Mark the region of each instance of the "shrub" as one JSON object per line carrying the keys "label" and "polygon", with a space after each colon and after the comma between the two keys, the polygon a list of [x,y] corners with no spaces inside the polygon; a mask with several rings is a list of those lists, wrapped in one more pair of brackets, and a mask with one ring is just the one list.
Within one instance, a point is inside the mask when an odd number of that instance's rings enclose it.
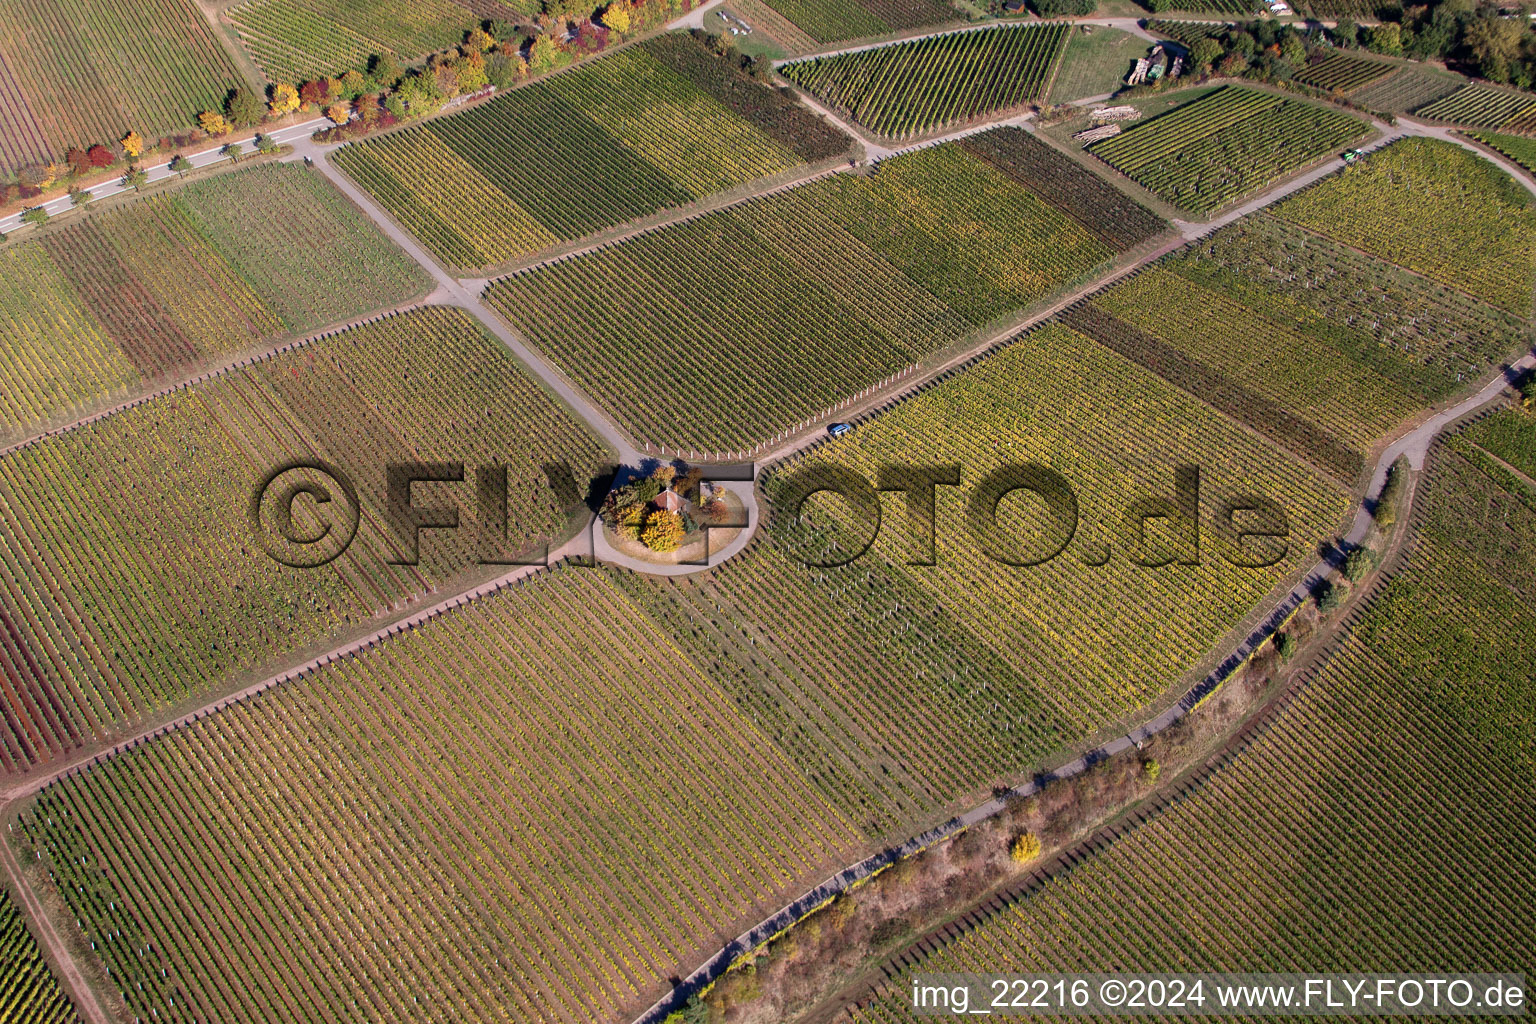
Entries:
{"label": "shrub", "polygon": [[1358,582],[1372,569],[1376,562],[1376,555],[1367,548],[1356,548],[1348,553],[1343,562],[1342,571],[1345,577],[1352,583]]}
{"label": "shrub", "polygon": [[869,943],[872,950],[878,950],[893,944],[906,937],[911,930],[911,924],[905,917],[893,917],[881,922],[871,931]]}
{"label": "shrub", "polygon": [[1080,17],[1092,14],[1097,6],[1096,0],[1035,0],[1033,5],[1040,16],[1045,18],[1060,17]]}
{"label": "shrub", "polygon": [[1275,638],[1275,647],[1281,659],[1288,659],[1292,657],[1297,647],[1297,642],[1291,633],[1278,633]]}
{"label": "shrub", "polygon": [[1040,854],[1042,847],[1039,837],[1032,833],[1023,833],[1014,838],[1009,849],[1009,853],[1012,860],[1017,863],[1027,863],[1037,858]]}
{"label": "shrub", "polygon": [[1319,611],[1325,614],[1331,613],[1342,604],[1344,597],[1342,586],[1336,582],[1324,581],[1316,591],[1316,602]]}
{"label": "shrub", "polygon": [[1149,758],[1142,762],[1141,773],[1146,782],[1152,783],[1156,782],[1160,776],[1161,772],[1161,764],[1154,758]]}
{"label": "shrub", "polygon": [[621,536],[634,541],[639,538],[641,528],[645,521],[647,514],[645,504],[635,503],[624,507],[616,515],[616,527]]}

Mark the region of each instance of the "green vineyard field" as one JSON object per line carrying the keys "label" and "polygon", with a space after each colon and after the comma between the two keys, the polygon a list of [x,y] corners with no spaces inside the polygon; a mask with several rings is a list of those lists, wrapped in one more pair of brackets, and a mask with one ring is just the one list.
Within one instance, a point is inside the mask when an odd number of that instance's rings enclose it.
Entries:
{"label": "green vineyard field", "polygon": [[1481,447],[1529,478],[1536,479],[1536,414],[1529,408],[1514,407],[1499,409],[1465,429],[1465,437]]}
{"label": "green vineyard field", "polygon": [[1072,859],[1071,865],[931,954],[916,954],[850,1016],[856,1024],[912,1021],[910,974],[942,972],[1118,971],[1130,964],[1186,965],[1190,970],[1372,972],[1471,971],[1531,962],[1536,953],[1536,874],[1528,857],[1508,855],[1536,843],[1536,806],[1528,783],[1536,763],[1536,695],[1528,667],[1536,657],[1536,504],[1487,478],[1455,451],[1441,448],[1432,458],[1424,511],[1404,567],[1346,628],[1341,642],[1267,726],[1155,814],[1139,815]]}
{"label": "green vineyard field", "polygon": [[1039,26],[1011,26],[948,34],[825,58],[813,58],[779,67],[782,75],[879,134],[898,139],[1038,101],[1049,88],[1060,65],[1068,28],[1061,24]]}
{"label": "green vineyard field", "polygon": [[768,5],[817,43],[824,44],[911,30],[937,24],[961,20],[960,12],[942,0],[769,0]]}
{"label": "green vineyard field", "polygon": [[1478,83],[1471,83],[1451,94],[1414,110],[1415,116],[1448,122],[1474,129],[1521,131],[1536,125],[1536,95],[1500,89]]}
{"label": "green vineyard field", "polygon": [[1472,137],[1514,161],[1528,171],[1536,173],[1536,139],[1485,132],[1474,132]]}
{"label": "green vineyard field", "polygon": [[[771,536],[707,576],[656,583],[631,578],[629,589],[732,694],[848,817],[878,838],[1019,773],[1161,695],[1184,675],[1277,584],[1314,557],[1315,544],[1335,531],[1348,502],[1344,490],[1130,361],[1053,322],[889,409],[848,435],[774,469],[762,486],[772,500],[799,474],[830,463],[874,480],[881,465],[960,465],[961,487],[939,487],[932,567],[906,564],[928,557],[908,540],[905,516],[889,515],[871,552],[844,567],[816,568],[832,551],[825,523],[807,531],[781,514],[770,522]],[[1139,496],[1171,494],[1177,465],[1198,465],[1207,516],[1231,487],[1282,497],[1291,524],[1287,550],[1275,565],[1261,570],[1231,566],[1208,535],[1198,565],[1143,566],[1169,556],[1159,540],[1141,548],[1123,532],[1122,513]],[[1078,495],[1080,526],[1065,553],[1043,565],[1003,566],[984,555],[964,524],[968,491],[1001,463],[1041,463],[1062,473]],[[1028,502],[999,509],[1006,536],[1033,536]],[[1095,564],[1108,544],[1109,563]]]}
{"label": "green vineyard field", "polygon": [[350,69],[366,71],[371,56],[393,54],[404,63],[460,43],[467,32],[488,17],[515,19],[517,15],[538,13],[536,5],[480,0],[409,0],[349,0],[343,4],[329,0],[246,0],[229,9],[227,16],[237,26],[242,41],[264,72],[274,81],[293,83],[336,75]]}
{"label": "green vineyard field", "polygon": [[[403,565],[408,538],[383,515],[388,462],[448,460],[508,466],[508,551],[564,530],[569,512],[608,456],[599,443],[538,387],[463,310],[434,307],[378,320],[0,456],[0,672],[15,697],[0,733],[0,768],[10,772],[44,761],[193,695],[263,670],[309,644],[334,637],[478,569],[471,531],[429,535],[419,566]],[[262,478],[283,464],[317,458],[341,468],[360,494],[361,524],[345,555],[320,568],[287,568],[266,554],[248,513]],[[547,464],[566,464],[578,493],[565,495],[547,479]]]}
{"label": "green vineyard field", "polygon": [[302,334],[427,292],[431,280],[318,174],[298,166],[271,164],[217,177],[131,203],[120,209],[76,218],[53,233],[0,251],[0,438],[12,438],[44,424],[137,394],[283,336]]}
{"label": "green vineyard field", "polygon": [[1536,213],[1530,194],[1498,167],[1456,145],[1431,139],[1409,138],[1391,144],[1360,163],[1289,198],[1274,208],[1275,215],[1349,246],[1368,252],[1526,318],[1531,315],[1533,275],[1536,271]]}
{"label": "green vineyard field", "polygon": [[790,99],[756,83],[684,35],[668,35],[619,51],[457,114],[338,150],[333,159],[442,261],[454,267],[475,268],[504,264],[559,243],[809,163],[826,161],[847,151],[851,141]]}
{"label": "green vineyard field", "polygon": [[0,890],[0,1020],[22,1024],[79,1024],[79,1018],[28,930],[26,923],[7,892]]}
{"label": "green vineyard field", "polygon": [[[642,442],[726,451],[751,447],[919,359],[1038,302],[1161,228],[1161,222],[1041,143],[1021,143],[1019,129],[999,129],[961,145],[932,147],[881,162],[872,176],[841,174],[501,280],[488,289],[489,303]],[[1010,140],[1061,184],[1037,194],[997,168],[1008,164]],[[1021,179],[1038,173],[1021,166],[1009,172]],[[976,155],[993,140],[987,160]],[[1070,213],[1090,209],[1081,222]]]}
{"label": "green vineyard field", "polygon": [[1460,76],[1423,67],[1409,65],[1401,67],[1393,73],[1361,88],[1351,95],[1350,99],[1368,109],[1403,114],[1451,94],[1461,87],[1463,81]]}
{"label": "green vineyard field", "polygon": [[1365,134],[1369,127],[1353,117],[1297,100],[1230,85],[1140,124],[1121,134],[1089,146],[1089,152],[1169,202],[1197,214],[1205,214],[1237,200]]}
{"label": "green vineyard field", "polygon": [[10,173],[25,165],[62,161],[68,148],[115,144],[130,128],[149,139],[194,128],[199,111],[221,109],[228,91],[246,84],[193,0],[0,0],[0,172]]}
{"label": "green vineyard field", "polygon": [[628,1019],[649,1004],[719,929],[771,904],[851,852],[856,834],[737,708],[599,573],[564,568],[467,605],[293,683],[287,683],[45,790],[21,822],[120,990],[103,999],[132,1017],[178,1024],[213,1020],[594,1021]]}
{"label": "green vineyard field", "polygon": [[1321,89],[1348,94],[1380,80],[1394,72],[1394,65],[1342,52],[1336,51],[1318,55],[1295,73],[1295,80]]}

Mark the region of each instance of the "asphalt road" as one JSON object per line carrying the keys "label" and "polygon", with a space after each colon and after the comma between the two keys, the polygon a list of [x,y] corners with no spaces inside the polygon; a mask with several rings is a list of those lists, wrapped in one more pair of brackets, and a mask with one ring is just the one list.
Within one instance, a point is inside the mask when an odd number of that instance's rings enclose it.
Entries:
{"label": "asphalt road", "polygon": [[[221,152],[224,145],[236,142],[248,151],[253,151],[254,139],[258,133],[233,135],[224,142],[187,157],[194,167],[202,167],[227,159]],[[271,137],[280,144],[307,138],[320,128],[330,123],[328,119],[322,117],[272,132]],[[103,199],[128,191],[118,178],[93,186],[87,190],[95,199]],[[66,195],[42,204],[51,216],[67,213],[74,208],[73,200]],[[162,181],[173,175],[168,161],[144,167],[150,183]],[[8,233],[22,226],[19,212],[0,219],[0,232]]]}

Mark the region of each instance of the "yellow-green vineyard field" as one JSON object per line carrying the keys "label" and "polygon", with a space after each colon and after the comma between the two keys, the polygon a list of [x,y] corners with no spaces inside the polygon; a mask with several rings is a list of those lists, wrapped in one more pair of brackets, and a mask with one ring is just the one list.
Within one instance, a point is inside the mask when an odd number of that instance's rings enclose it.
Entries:
{"label": "yellow-green vineyard field", "polygon": [[67,149],[114,144],[131,128],[149,140],[194,129],[199,111],[221,109],[229,90],[247,85],[193,0],[0,0],[0,174],[64,159]]}
{"label": "yellow-green vineyard field", "polygon": [[1165,225],[1116,190],[1018,129],[1006,129],[882,161],[871,176],[841,174],[501,280],[488,289],[488,302],[643,442],[724,450],[747,448],[936,351],[1018,314],[1158,233]]}
{"label": "yellow-green vineyard field", "polygon": [[441,260],[455,267],[476,268],[506,263],[554,245],[661,210],[845,153],[851,141],[790,99],[753,81],[687,35],[667,35],[630,47],[466,111],[340,150],[333,159]]}
{"label": "yellow-green vineyard field", "polygon": [[25,921],[7,893],[0,889],[0,1019],[17,1024],[79,1024],[79,1018],[28,929]]}
{"label": "yellow-green vineyard field", "polygon": [[134,202],[121,209],[75,218],[40,239],[0,249],[0,440],[26,434],[43,425],[131,397],[284,336],[302,334],[426,292],[430,279],[318,174],[298,166],[272,164],[215,178]]}
{"label": "yellow-green vineyard field", "polygon": [[1200,971],[1416,972],[1514,970],[1536,958],[1536,867],[1521,852],[1536,842],[1536,807],[1529,782],[1536,765],[1536,697],[1529,668],[1536,656],[1536,494],[1503,488],[1459,451],[1433,453],[1424,510],[1403,568],[1346,628],[1342,640],[1278,717],[1183,798],[1074,859],[1074,865],[932,955],[919,955],[847,1018],[856,1024],[891,1024],[913,1020],[909,975],[946,971],[1113,971],[1146,964]]}
{"label": "yellow-green vineyard field", "polygon": [[1377,442],[1422,409],[1471,388],[1504,360],[1529,348],[1533,336],[1530,324],[1508,313],[1268,216],[1259,214],[1185,247],[1064,316],[1066,321],[1195,394],[1349,485],[1357,480]]}
{"label": "yellow-green vineyard field", "polygon": [[564,569],[492,596],[44,790],[22,824],[120,990],[106,1000],[131,1016],[177,1024],[214,1020],[376,1022],[602,1021],[631,1018],[714,943],[717,931],[765,909],[849,853],[856,834],[716,686],[597,572]]}
{"label": "yellow-green vineyard field", "polygon": [[1433,139],[1411,138],[1396,142],[1336,175],[1280,203],[1274,214],[1347,245],[1369,252],[1523,317],[1531,316],[1533,275],[1536,271],[1536,212],[1530,194],[1501,169],[1459,146]]}
{"label": "yellow-green vineyard field", "polygon": [[[472,531],[427,535],[419,567],[404,565],[406,537],[383,520],[386,463],[409,461],[497,462],[508,466],[509,550],[561,530],[605,454],[599,443],[548,396],[461,310],[430,307],[360,327],[0,456],[0,681],[6,686],[8,714],[0,731],[0,769],[24,769],[214,686],[260,674],[298,649],[340,634],[463,576],[476,553]],[[344,556],[321,568],[287,568],[268,555],[251,525],[249,507],[264,476],[291,461],[319,459],[341,468],[359,493],[363,521]],[[475,522],[474,480],[433,494],[457,497],[467,525]],[[545,464],[568,464],[570,477],[552,487]]]}
{"label": "yellow-green vineyard field", "polygon": [[1051,85],[1061,61],[1068,30],[1062,25],[1018,26],[952,33],[829,57],[815,58],[780,66],[779,73],[885,137],[902,138],[960,121],[992,115],[1041,98]]}
{"label": "yellow-green vineyard field", "polygon": [[[893,502],[873,550],[844,567],[818,568],[799,560],[831,561],[826,517],[809,534],[777,515],[770,536],[705,578],[649,585],[635,579],[628,588],[757,719],[849,818],[877,837],[899,831],[957,799],[1044,765],[1048,755],[1143,707],[1176,684],[1279,583],[1315,558],[1316,544],[1333,535],[1348,503],[1344,490],[1141,368],[1054,322],[774,473],[763,484],[770,498],[781,495],[794,474],[825,464],[848,467],[873,482],[881,465],[960,466],[962,486],[938,488],[936,565],[906,565],[924,552],[906,543],[906,515]],[[985,557],[966,526],[969,495],[983,477],[1004,463],[1041,463],[1066,476],[1079,501],[1080,525],[1065,552],[1040,566],[1008,566]],[[1149,546],[1134,551],[1121,521],[1135,500],[1173,494],[1177,468],[1198,466],[1205,533],[1197,564],[1151,566],[1171,553],[1155,522]],[[1279,500],[1290,519],[1286,548],[1268,568],[1238,568],[1208,521],[1233,489]],[[1003,503],[1006,535],[1034,538],[1038,504],[1016,497]]]}

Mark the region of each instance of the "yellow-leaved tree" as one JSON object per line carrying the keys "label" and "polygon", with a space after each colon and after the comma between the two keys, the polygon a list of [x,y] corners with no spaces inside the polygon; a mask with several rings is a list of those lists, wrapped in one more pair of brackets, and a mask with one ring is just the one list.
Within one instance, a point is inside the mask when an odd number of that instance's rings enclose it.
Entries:
{"label": "yellow-leaved tree", "polygon": [[294,85],[286,83],[280,83],[273,86],[269,106],[270,112],[275,116],[282,116],[298,109],[300,102],[298,91]]}
{"label": "yellow-leaved tree", "polygon": [[346,104],[338,102],[330,106],[326,111],[326,115],[334,124],[339,125],[345,124],[350,118],[351,113],[350,109]]}
{"label": "yellow-leaved tree", "polygon": [[677,512],[663,511],[655,511],[647,518],[641,540],[650,549],[659,552],[670,552],[676,550],[682,541],[685,531],[681,516]]}
{"label": "yellow-leaved tree", "polygon": [[119,141],[126,155],[131,159],[137,158],[142,154],[144,142],[141,136],[135,131],[131,130]]}
{"label": "yellow-leaved tree", "polygon": [[203,131],[212,136],[218,136],[227,134],[232,130],[232,126],[222,113],[210,111],[205,111],[199,114],[199,124]]}
{"label": "yellow-leaved tree", "polygon": [[603,11],[602,20],[603,24],[613,31],[626,34],[630,29],[632,24],[632,15],[630,5],[625,2],[613,2]]}

